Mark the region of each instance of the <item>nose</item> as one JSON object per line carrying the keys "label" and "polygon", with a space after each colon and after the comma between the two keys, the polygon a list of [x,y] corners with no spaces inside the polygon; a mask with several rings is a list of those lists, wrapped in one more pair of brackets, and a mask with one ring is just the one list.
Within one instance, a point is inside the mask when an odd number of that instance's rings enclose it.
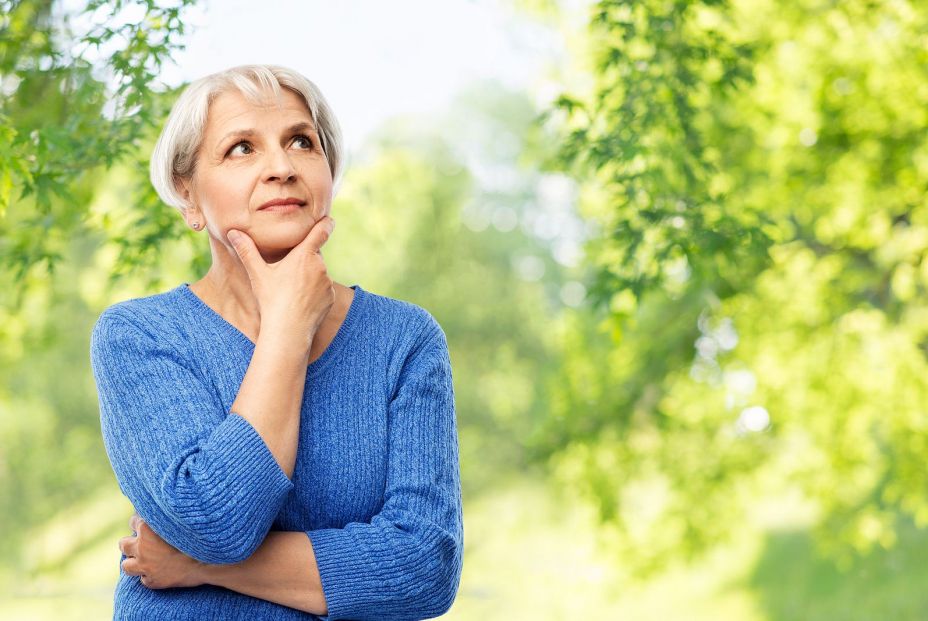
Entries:
{"label": "nose", "polygon": [[296,175],[296,170],[292,163],[289,155],[285,149],[280,147],[270,149],[266,156],[266,167],[264,177],[266,181],[277,181],[288,182],[293,180]]}

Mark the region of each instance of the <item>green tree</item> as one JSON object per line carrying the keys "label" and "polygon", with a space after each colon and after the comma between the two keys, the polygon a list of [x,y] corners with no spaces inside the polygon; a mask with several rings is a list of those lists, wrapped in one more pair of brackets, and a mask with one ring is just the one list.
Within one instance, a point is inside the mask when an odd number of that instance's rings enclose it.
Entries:
{"label": "green tree", "polygon": [[[8,0],[0,2],[0,187],[0,374],[5,379],[0,386],[0,493],[7,500],[0,510],[0,526],[8,534],[0,545],[0,556],[11,564],[17,563],[27,534],[87,497],[112,478],[100,442],[96,401],[87,366],[89,329],[105,293],[84,270],[98,260],[99,247],[109,246],[115,267],[106,271],[114,280],[133,271],[132,266],[154,266],[162,243],[182,230],[164,210],[151,209],[155,202],[145,174],[152,131],[162,120],[170,92],[156,92],[156,76],[180,45],[184,30],[182,15],[193,0],[181,0],[164,7],[150,1],[90,1],[70,14],[52,0]],[[126,188],[119,199],[128,209],[128,218],[116,220],[92,211],[104,182],[113,182],[106,170],[117,171]]]}
{"label": "green tree", "polygon": [[928,524],[928,481],[921,461],[927,444],[928,334],[928,75],[928,10],[916,2],[720,0],[608,0],[591,7],[588,31],[594,83],[589,92],[564,93],[548,113],[564,135],[561,164],[585,180],[579,209],[602,233],[587,244],[592,307],[567,320],[563,348],[567,363],[549,382],[554,411],[537,449],[551,458],[563,480],[584,490],[641,568],[654,568],[681,554],[700,552],[738,527],[747,506],[761,496],[796,486],[815,507],[817,541],[839,555],[893,543],[899,514]]}
{"label": "green tree", "polygon": [[[100,224],[88,221],[86,208],[100,170],[131,160],[130,168],[146,168],[138,146],[165,115],[165,99],[154,87],[162,67],[182,45],[184,11],[195,0],[180,0],[167,7],[150,0],[93,0],[70,14],[51,0],[3,0],[0,4],[0,114],[0,267],[13,303],[17,303],[31,273],[52,272],[70,238],[90,231]],[[125,253],[125,265],[139,264],[148,246],[156,246],[167,229],[164,222],[152,223],[149,215],[140,215],[136,230],[138,236],[137,254]],[[127,200],[150,207],[151,194],[142,186]]]}

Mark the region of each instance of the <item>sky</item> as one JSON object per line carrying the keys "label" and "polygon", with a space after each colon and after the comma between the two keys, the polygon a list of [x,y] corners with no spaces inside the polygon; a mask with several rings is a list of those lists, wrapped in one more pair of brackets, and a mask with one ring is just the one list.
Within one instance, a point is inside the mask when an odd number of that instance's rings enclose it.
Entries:
{"label": "sky", "polygon": [[442,109],[469,81],[494,78],[513,89],[541,92],[550,87],[549,68],[561,61],[565,53],[561,37],[554,29],[513,8],[503,0],[396,0],[392,2],[361,0],[335,2],[270,0],[257,3],[240,0],[214,0],[192,10],[186,49],[176,55],[176,65],[165,67],[161,79],[170,87],[234,65],[256,63],[284,64],[302,73],[319,86],[338,116],[349,151],[357,148],[374,128],[393,115],[426,113]]}
{"label": "sky", "polygon": [[[474,81],[496,79],[509,90],[526,92],[540,103],[563,89],[563,76],[569,60],[562,28],[556,28],[513,8],[514,0],[383,0],[303,1],[268,0],[259,4],[242,0],[212,0],[197,7],[190,15],[190,33],[185,50],[175,56],[176,64],[164,69],[160,80],[171,87],[238,64],[267,63],[289,66],[318,84],[339,120],[349,154],[361,149],[366,137],[391,116],[439,115],[462,89]],[[533,212],[548,214],[525,223],[530,228],[550,221],[557,230],[534,232],[551,241],[553,258],[565,265],[577,264],[582,225],[572,216],[572,199],[562,177],[552,177],[539,187],[539,204]],[[504,232],[515,226],[502,207],[479,222],[464,218],[475,231],[491,225]],[[531,265],[524,256],[514,258],[516,270],[527,280],[540,279],[537,257]],[[584,0],[561,0],[566,19],[582,19]],[[569,283],[561,296],[569,305],[577,305],[584,292],[575,289],[580,283]]]}
{"label": "sky", "polygon": [[[287,1],[203,0],[184,13],[187,25],[186,48],[173,56],[175,62],[164,67],[159,81],[172,87],[236,65],[262,63],[290,66],[315,82],[329,102],[340,122],[350,161],[354,152],[360,151],[368,136],[392,116],[439,118],[458,93],[474,81],[497,80],[508,90],[526,92],[543,108],[579,72],[572,70],[564,34],[582,26],[589,0],[557,0],[562,12],[557,27],[514,7],[518,0],[395,0]],[[551,242],[554,259],[565,265],[577,264],[582,231],[573,213],[573,198],[563,175],[543,178],[538,189],[538,204],[530,215],[544,211],[547,216],[522,223],[528,227],[550,222],[552,230],[532,232]],[[516,227],[515,215],[501,208],[481,219],[464,222],[476,231],[491,225],[504,232]],[[540,278],[537,259],[533,264],[516,261],[518,271],[531,281]],[[83,7],[86,0],[60,0],[59,9],[70,13]],[[129,5],[121,17],[128,21],[141,18],[130,14],[138,6]],[[567,292],[568,303],[576,303],[577,292]],[[81,31],[80,17],[71,22]]]}

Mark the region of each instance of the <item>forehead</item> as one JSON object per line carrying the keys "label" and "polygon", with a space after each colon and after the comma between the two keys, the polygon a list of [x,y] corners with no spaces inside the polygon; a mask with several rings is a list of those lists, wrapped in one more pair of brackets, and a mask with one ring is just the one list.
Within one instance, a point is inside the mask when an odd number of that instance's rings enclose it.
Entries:
{"label": "forehead", "polygon": [[285,87],[278,98],[270,91],[264,91],[264,96],[260,102],[253,101],[237,90],[226,91],[217,96],[209,106],[207,117],[206,134],[216,138],[229,131],[283,125],[290,126],[296,121],[312,122],[312,116],[303,98]]}

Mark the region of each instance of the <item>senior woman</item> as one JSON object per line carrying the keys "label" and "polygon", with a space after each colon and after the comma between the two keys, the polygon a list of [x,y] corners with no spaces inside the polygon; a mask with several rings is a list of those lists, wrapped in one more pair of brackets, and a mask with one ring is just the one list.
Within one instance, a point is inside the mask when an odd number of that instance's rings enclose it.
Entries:
{"label": "senior woman", "polygon": [[213,264],[202,279],[161,293],[116,303],[102,312],[91,334],[91,360],[100,401],[101,427],[107,453],[121,489],[137,511],[131,522],[135,535],[121,539],[120,575],[115,594],[115,619],[423,619],[444,614],[455,598],[462,568],[463,527],[453,386],[446,336],[434,318],[420,306],[330,281],[321,251],[334,227],[330,205],[343,167],[343,148],[336,118],[317,86],[301,75],[280,66],[238,66],[190,84],[175,103],[151,158],[151,180],[164,202],[179,209],[190,227],[208,236]]}

